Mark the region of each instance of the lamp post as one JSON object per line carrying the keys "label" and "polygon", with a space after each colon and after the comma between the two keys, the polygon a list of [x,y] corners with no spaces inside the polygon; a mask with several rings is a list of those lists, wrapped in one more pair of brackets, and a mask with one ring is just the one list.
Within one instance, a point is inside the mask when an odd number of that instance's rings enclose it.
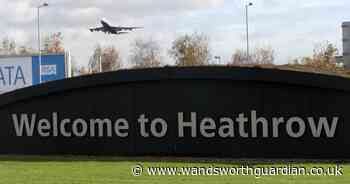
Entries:
{"label": "lamp post", "polygon": [[42,59],[41,54],[42,56],[41,52],[41,48],[40,31],[40,8],[47,7],[48,5],[48,3],[44,3],[40,5],[37,8],[37,18],[38,34],[37,32],[38,36],[38,44],[39,58],[38,56],[39,62],[39,82],[41,85],[42,81],[41,70]]}
{"label": "lamp post", "polygon": [[221,62],[221,56],[216,56],[213,58],[217,60],[217,64],[219,64],[220,66]]}
{"label": "lamp post", "polygon": [[102,73],[102,53],[99,58],[99,72]]}
{"label": "lamp post", "polygon": [[246,49],[247,55],[247,61],[248,63],[250,59],[249,46],[249,25],[248,8],[251,6],[253,6],[253,4],[254,3],[250,2],[249,3],[245,5],[246,15],[246,43],[247,51]]}

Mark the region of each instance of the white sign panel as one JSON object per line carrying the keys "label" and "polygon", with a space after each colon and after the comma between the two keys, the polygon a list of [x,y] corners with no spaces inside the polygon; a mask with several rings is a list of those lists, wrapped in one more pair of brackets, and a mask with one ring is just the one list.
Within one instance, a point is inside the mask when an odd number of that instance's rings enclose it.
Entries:
{"label": "white sign panel", "polygon": [[21,88],[31,86],[32,84],[32,57],[10,57],[8,58],[0,58],[0,93],[4,93],[7,92]]}
{"label": "white sign panel", "polygon": [[57,75],[57,69],[56,65],[42,65],[41,68],[41,75]]}

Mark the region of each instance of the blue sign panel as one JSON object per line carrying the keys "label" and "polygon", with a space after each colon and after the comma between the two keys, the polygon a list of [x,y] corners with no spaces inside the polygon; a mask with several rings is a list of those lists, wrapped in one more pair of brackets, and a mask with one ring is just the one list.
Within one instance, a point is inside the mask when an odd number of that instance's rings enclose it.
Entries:
{"label": "blue sign panel", "polygon": [[[63,79],[65,78],[65,55],[61,54],[63,55],[42,55],[41,58],[41,76],[42,82],[46,82]],[[32,59],[33,80],[33,84],[39,84],[40,80],[39,75],[40,75],[39,68],[39,57],[37,56],[33,56]]]}

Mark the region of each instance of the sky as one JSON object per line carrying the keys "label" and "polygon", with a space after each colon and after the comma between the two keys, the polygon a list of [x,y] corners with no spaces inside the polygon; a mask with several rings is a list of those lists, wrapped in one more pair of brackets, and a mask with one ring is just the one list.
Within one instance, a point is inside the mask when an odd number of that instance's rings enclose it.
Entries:
{"label": "sky", "polygon": [[[168,51],[173,41],[179,36],[196,32],[205,34],[209,37],[211,53],[212,56],[221,56],[221,62],[226,63],[230,60],[233,53],[238,49],[245,49],[245,4],[249,1],[243,0],[176,0],[172,1],[160,0],[44,0],[0,0],[0,18],[1,36],[16,40],[17,45],[25,45],[37,49],[36,22],[36,8],[40,3],[48,2],[49,6],[42,9],[40,13],[41,33],[42,37],[55,32],[61,32],[64,37],[64,45],[71,53],[78,65],[86,66],[95,46],[99,44],[106,46],[114,45],[120,52],[125,67],[129,65],[128,60],[130,56],[131,44],[136,39],[152,39],[160,44],[165,65],[175,63],[168,55]],[[275,64],[286,64],[293,58],[311,55],[315,44],[320,42],[329,41],[337,46],[342,54],[342,36],[341,25],[343,21],[350,21],[350,0],[250,0],[254,5],[249,8],[250,44],[252,49],[263,46],[270,46],[275,50],[276,56]],[[129,34],[121,35],[108,35],[89,31],[90,27],[100,26],[99,21],[103,18],[107,19],[112,24],[118,26],[141,26],[145,29],[135,31]]]}

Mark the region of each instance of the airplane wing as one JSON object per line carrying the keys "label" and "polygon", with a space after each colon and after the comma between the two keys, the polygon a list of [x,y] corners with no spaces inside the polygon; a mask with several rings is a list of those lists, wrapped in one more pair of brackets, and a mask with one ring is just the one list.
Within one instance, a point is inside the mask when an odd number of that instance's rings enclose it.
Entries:
{"label": "airplane wing", "polygon": [[110,32],[110,34],[115,34],[117,35],[122,34],[126,34],[130,32],[120,31],[119,31],[112,29]]}
{"label": "airplane wing", "polygon": [[127,31],[131,31],[135,29],[141,29],[144,27],[112,27],[114,30],[119,31],[123,31],[123,30]]}
{"label": "airplane wing", "polygon": [[90,28],[91,33],[92,32],[97,31],[103,31],[104,29],[104,27],[99,27],[95,28]]}
{"label": "airplane wing", "polygon": [[128,34],[130,32],[117,32],[119,33],[115,33],[118,34]]}

